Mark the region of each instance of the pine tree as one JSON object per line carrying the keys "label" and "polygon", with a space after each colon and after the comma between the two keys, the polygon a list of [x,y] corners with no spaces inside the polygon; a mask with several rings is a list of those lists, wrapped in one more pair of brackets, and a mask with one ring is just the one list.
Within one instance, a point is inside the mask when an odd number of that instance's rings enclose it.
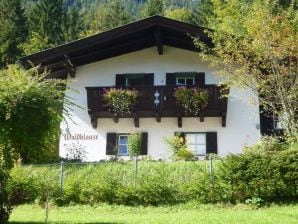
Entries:
{"label": "pine tree", "polygon": [[106,5],[106,12],[104,18],[103,31],[115,28],[116,27],[126,24],[130,22],[132,18],[128,11],[126,10],[124,6],[120,0],[113,0]]}
{"label": "pine tree", "polygon": [[79,38],[81,33],[85,28],[85,26],[83,16],[80,12],[79,8],[75,7],[71,7],[69,8],[68,8],[67,12],[64,16],[62,26],[63,31],[64,41],[69,42],[75,40]]}
{"label": "pine tree", "polygon": [[156,15],[163,15],[164,8],[163,1],[161,0],[148,0],[148,2],[144,4],[144,7],[141,14],[142,14],[142,17],[145,18]]}
{"label": "pine tree", "polygon": [[200,0],[200,1],[197,5],[193,10],[193,21],[195,24],[203,26],[208,27],[208,18],[212,17],[214,15],[213,10],[213,5],[212,0]]}
{"label": "pine tree", "polygon": [[8,64],[14,63],[18,57],[22,55],[22,50],[20,44],[25,41],[28,36],[28,30],[26,26],[26,19],[24,13],[24,9],[21,4],[21,0],[0,0],[0,68]]}
{"label": "pine tree", "polygon": [[37,39],[40,39],[40,41],[47,39],[49,45],[53,46],[62,43],[64,40],[62,29],[62,24],[65,13],[63,7],[63,0],[42,0],[34,5],[29,15],[29,24],[30,30],[34,35],[38,35]]}

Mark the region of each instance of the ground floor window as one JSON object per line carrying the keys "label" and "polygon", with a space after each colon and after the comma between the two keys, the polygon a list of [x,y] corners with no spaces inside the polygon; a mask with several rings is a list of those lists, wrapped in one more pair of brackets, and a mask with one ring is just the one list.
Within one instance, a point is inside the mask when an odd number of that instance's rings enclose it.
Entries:
{"label": "ground floor window", "polygon": [[185,133],[186,144],[187,144],[189,148],[192,152],[194,155],[201,156],[205,156],[206,154],[206,133]]}
{"label": "ground floor window", "polygon": [[128,142],[128,136],[130,135],[126,134],[119,134],[118,137],[118,155],[122,156],[126,156],[129,155]]}
{"label": "ground floor window", "polygon": [[[129,155],[128,139],[130,135],[130,133],[122,133],[110,132],[112,133],[107,133],[106,144],[106,155],[110,155],[127,156]],[[141,147],[141,154],[139,155],[147,155],[148,149],[148,133],[144,132],[140,133],[142,138]]]}

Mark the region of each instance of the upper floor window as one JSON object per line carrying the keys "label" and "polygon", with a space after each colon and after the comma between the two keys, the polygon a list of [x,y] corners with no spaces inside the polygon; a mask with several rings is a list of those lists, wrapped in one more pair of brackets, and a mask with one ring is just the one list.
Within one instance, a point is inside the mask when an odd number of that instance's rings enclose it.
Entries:
{"label": "upper floor window", "polygon": [[205,73],[203,72],[175,72],[173,73],[166,73],[166,85],[179,85],[190,86],[194,85],[199,86],[204,86],[205,84]]}
{"label": "upper floor window", "polygon": [[152,73],[132,73],[128,74],[116,74],[116,78],[115,83],[117,87],[126,87],[141,86],[145,85],[152,86],[154,83],[154,74]]}
{"label": "upper floor window", "polygon": [[144,85],[144,74],[129,74],[125,75],[125,86],[139,86]]}
{"label": "upper floor window", "polygon": [[188,77],[181,77],[177,76],[176,79],[176,85],[183,86],[190,86],[195,84],[195,78],[194,76],[190,77],[192,76]]}

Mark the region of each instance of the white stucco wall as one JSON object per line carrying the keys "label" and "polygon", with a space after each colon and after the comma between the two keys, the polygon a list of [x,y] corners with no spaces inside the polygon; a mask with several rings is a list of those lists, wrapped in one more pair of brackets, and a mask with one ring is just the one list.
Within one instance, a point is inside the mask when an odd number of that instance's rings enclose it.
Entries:
{"label": "white stucco wall", "polygon": [[[213,75],[207,64],[200,61],[197,53],[180,49],[165,46],[164,55],[158,55],[156,47],[150,48],[105,60],[82,66],[77,68],[76,78],[71,80],[68,86],[73,89],[80,92],[68,91],[67,95],[75,100],[73,102],[85,109],[73,107],[72,120],[67,119],[68,126],[65,121],[61,123],[62,135],[60,141],[60,155],[64,158],[66,146],[77,142],[83,146],[87,152],[87,161],[95,161],[108,158],[105,154],[106,148],[106,132],[128,133],[136,131],[148,132],[148,154],[155,159],[165,159],[169,158],[170,154],[164,140],[165,137],[172,136],[176,131],[191,132],[199,132],[216,131],[218,140],[218,154],[223,155],[230,153],[240,153],[243,146],[254,144],[259,140],[260,134],[258,127],[259,125],[259,112],[258,105],[249,105],[249,99],[255,98],[250,91],[231,88],[229,96],[226,127],[221,127],[221,118],[213,118],[209,117],[205,118],[204,122],[200,122],[198,118],[183,118],[183,128],[178,128],[176,118],[162,118],[161,122],[157,123],[154,118],[140,118],[140,128],[134,127],[133,119],[119,119],[119,123],[114,123],[112,119],[98,119],[98,125],[97,129],[93,129],[90,122],[90,118],[86,110],[87,106],[87,99],[85,87],[90,86],[110,86],[115,85],[115,74],[130,73],[154,73],[154,85],[165,85],[166,72],[188,72],[193,71],[206,73],[206,84],[213,84],[218,83],[218,79]],[[65,139],[64,135],[68,127],[69,132],[73,135],[77,134],[94,135],[96,139],[75,141]]]}

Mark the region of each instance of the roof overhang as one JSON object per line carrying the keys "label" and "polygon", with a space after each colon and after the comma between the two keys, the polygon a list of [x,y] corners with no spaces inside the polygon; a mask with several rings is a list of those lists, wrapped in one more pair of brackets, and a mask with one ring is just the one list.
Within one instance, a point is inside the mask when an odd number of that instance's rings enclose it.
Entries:
{"label": "roof overhang", "polygon": [[74,76],[76,67],[121,55],[151,47],[156,46],[158,55],[163,55],[163,46],[166,45],[193,51],[198,51],[193,42],[192,37],[197,37],[208,45],[212,47],[212,41],[205,32],[206,28],[174,20],[159,16],[154,16],[135,22],[98,34],[71,42],[52,48],[27,56],[20,58],[19,63],[27,69],[33,66],[41,65],[40,71],[46,70],[51,71],[51,77],[56,78],[66,78],[68,74]]}

